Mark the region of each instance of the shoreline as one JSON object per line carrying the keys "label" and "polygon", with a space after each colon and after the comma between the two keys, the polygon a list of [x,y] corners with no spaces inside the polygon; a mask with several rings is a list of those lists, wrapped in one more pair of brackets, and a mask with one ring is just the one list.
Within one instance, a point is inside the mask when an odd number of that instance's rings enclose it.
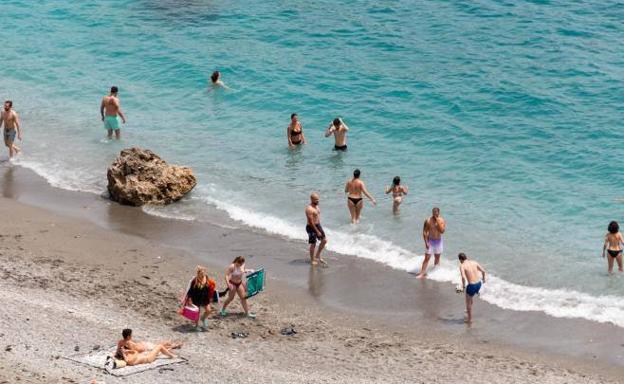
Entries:
{"label": "shoreline", "polygon": [[[181,289],[197,261],[207,264],[219,284],[222,280],[221,271],[237,253],[247,256],[249,267],[256,268],[261,264],[268,270],[268,290],[250,303],[271,315],[280,314],[273,320],[294,319],[312,334],[315,321],[331,324],[331,329],[346,332],[364,332],[360,337],[379,337],[390,340],[397,332],[403,341],[400,347],[393,345],[381,348],[386,354],[400,353],[401,349],[443,344],[455,354],[469,351],[492,356],[490,363],[498,360],[500,354],[525,361],[537,360],[555,371],[561,367],[595,375],[601,373],[614,379],[622,376],[624,349],[613,336],[622,332],[618,327],[581,320],[555,319],[543,314],[506,311],[480,301],[476,304],[475,327],[469,328],[459,322],[463,308],[463,296],[452,293],[448,284],[430,281],[416,282],[412,276],[368,260],[327,253],[331,268],[314,270],[307,263],[307,250],[305,244],[262,233],[237,225],[221,227],[213,224],[185,222],[151,216],[136,208],[123,207],[94,195],[57,189],[50,186],[41,178],[25,168],[11,166],[9,178],[4,168],[2,195],[28,206],[14,205],[3,199],[2,209],[8,217],[13,210],[22,210],[38,217],[53,218],[69,225],[82,224],[96,235],[118,239],[119,245],[144,243],[131,249],[143,250],[142,257],[121,250],[111,256],[113,267],[128,260],[144,269],[153,257],[147,254],[171,253],[166,274]],[[171,307],[178,292],[169,292],[159,305],[166,313],[144,323],[156,328],[158,322],[184,324]],[[343,340],[338,358],[350,355],[348,343]],[[24,252],[49,254],[50,249],[25,247]],[[317,318],[301,318],[302,311],[311,311]],[[349,324],[359,324],[355,329],[341,325],[347,319]],[[415,374],[419,369],[406,369],[402,374]],[[374,329],[374,335],[367,335],[361,328]],[[10,232],[12,225],[4,224],[3,233]],[[106,271],[116,270],[108,266],[98,266]],[[80,263],[92,264],[95,260],[80,260]],[[288,338],[277,342],[288,344]],[[258,327],[271,328],[267,323]],[[95,235],[90,241],[98,243]],[[290,307],[296,314],[287,313]],[[21,261],[9,261],[18,265]]]}

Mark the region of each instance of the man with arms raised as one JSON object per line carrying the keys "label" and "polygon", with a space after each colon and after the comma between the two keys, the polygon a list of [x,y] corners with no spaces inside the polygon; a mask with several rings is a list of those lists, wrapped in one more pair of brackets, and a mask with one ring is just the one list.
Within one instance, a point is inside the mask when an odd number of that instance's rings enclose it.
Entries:
{"label": "man with arms raised", "polygon": [[101,116],[105,128],[108,132],[108,137],[110,140],[114,129],[115,133],[116,139],[120,139],[120,124],[119,117],[121,117],[123,123],[125,124],[126,120],[125,116],[121,110],[120,103],[118,96],[118,89],[116,86],[112,86],[108,96],[103,97],[100,108]]}
{"label": "man with arms raised", "polygon": [[465,321],[470,324],[472,320],[472,308],[474,295],[478,293],[481,287],[486,281],[486,272],[480,265],[480,264],[473,260],[468,260],[467,256],[463,253],[459,253],[458,258],[460,262],[460,270],[462,281],[462,288],[465,292],[466,310],[467,315]]}
{"label": "man with arms raised", "polygon": [[337,117],[330,124],[325,133],[325,137],[329,137],[333,134],[335,138],[335,145],[334,149],[338,151],[347,151],[346,137],[349,127],[343,122],[341,118]]}
{"label": "man with arms raised", "polygon": [[440,261],[440,257],[443,251],[443,244],[442,235],[445,231],[445,221],[440,215],[440,210],[437,206],[432,209],[432,216],[425,220],[423,228],[423,237],[425,244],[426,251],[425,252],[425,257],[422,264],[420,272],[417,276],[417,278],[425,278],[427,267],[432,254],[434,255],[434,266],[438,265]]}
{"label": "man with arms raised", "polygon": [[[316,266],[319,262],[325,265],[327,264],[321,257],[321,253],[327,242],[326,236],[320,223],[320,209],[319,204],[320,198],[317,192],[311,194],[310,198],[311,202],[306,208],[305,212],[307,219],[306,231],[309,237],[309,249],[311,264]],[[316,241],[320,241],[319,247],[315,255]]]}
{"label": "man with arms raised", "polygon": [[4,125],[4,142],[9,151],[9,158],[12,158],[16,154],[20,152],[20,148],[15,145],[14,142],[16,135],[21,142],[22,138],[18,114],[12,109],[12,101],[9,100],[5,101],[3,110],[0,114],[0,126]]}

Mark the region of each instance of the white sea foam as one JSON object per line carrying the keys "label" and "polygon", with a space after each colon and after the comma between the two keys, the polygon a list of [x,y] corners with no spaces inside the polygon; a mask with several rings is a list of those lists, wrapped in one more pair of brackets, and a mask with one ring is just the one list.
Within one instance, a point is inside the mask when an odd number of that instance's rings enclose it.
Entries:
{"label": "white sea foam", "polygon": [[31,170],[46,180],[51,186],[62,189],[73,191],[101,194],[105,188],[98,188],[97,183],[93,176],[93,173],[73,168],[71,169],[63,166],[50,163],[44,164],[44,163],[28,159],[21,156],[18,156],[11,161],[15,164]]}

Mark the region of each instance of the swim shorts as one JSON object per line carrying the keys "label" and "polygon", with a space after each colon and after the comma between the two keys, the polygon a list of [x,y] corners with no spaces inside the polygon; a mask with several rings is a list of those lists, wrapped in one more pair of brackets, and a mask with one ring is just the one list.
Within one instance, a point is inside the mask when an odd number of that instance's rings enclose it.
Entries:
{"label": "swim shorts", "polygon": [[425,253],[430,255],[433,254],[442,254],[443,252],[443,242],[442,238],[438,239],[428,239],[429,247],[427,248]]}
{"label": "swim shorts", "polygon": [[120,120],[118,116],[110,116],[106,115],[104,121],[104,128],[108,130],[119,130],[120,128]]}
{"label": "swim shorts", "polygon": [[6,144],[13,144],[16,134],[16,129],[6,129],[5,127],[4,132],[4,139]]}
{"label": "swim shorts", "polygon": [[323,229],[320,224],[316,224],[317,229],[318,229],[321,234],[321,236],[319,237],[313,227],[309,225],[306,225],[306,232],[308,233],[309,239],[309,244],[314,244],[318,241],[325,239],[325,234]]}
{"label": "swim shorts", "polygon": [[468,296],[472,297],[476,294],[480,292],[479,291],[482,285],[481,281],[479,281],[477,282],[472,284],[468,284],[466,287],[466,291],[465,291]]}
{"label": "swim shorts", "polygon": [[347,149],[347,145],[339,146],[335,145],[334,149],[337,151],[346,151]]}

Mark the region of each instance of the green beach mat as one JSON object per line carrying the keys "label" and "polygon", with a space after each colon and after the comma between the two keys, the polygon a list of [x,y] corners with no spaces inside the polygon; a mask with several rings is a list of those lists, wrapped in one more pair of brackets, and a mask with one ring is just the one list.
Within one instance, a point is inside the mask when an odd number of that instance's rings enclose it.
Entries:
{"label": "green beach mat", "polygon": [[247,275],[247,298],[253,297],[259,293],[264,290],[265,280],[265,272],[263,268]]}

